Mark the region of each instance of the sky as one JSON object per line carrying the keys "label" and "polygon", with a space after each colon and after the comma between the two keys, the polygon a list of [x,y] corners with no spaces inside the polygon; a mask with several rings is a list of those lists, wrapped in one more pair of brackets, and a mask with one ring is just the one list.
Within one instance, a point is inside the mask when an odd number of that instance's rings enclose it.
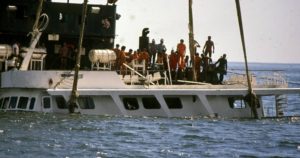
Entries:
{"label": "sky", "polygon": [[[240,0],[246,45],[248,62],[281,63],[300,63],[300,0]],[[128,48],[137,49],[139,37],[142,33],[142,29],[146,27],[151,31],[148,35],[150,40],[155,39],[157,43],[163,37],[168,52],[175,48],[180,39],[183,39],[188,47],[188,0],[118,0],[117,5],[117,12],[122,17],[117,21],[115,42],[124,45]],[[205,42],[207,40],[207,36],[211,36],[215,44],[215,52],[212,57],[215,62],[222,54],[226,53],[229,61],[236,61],[243,62],[244,59],[235,5],[235,0],[193,0],[194,38],[200,43],[201,47],[198,51],[201,52]],[[106,4],[106,0],[89,0],[89,4]],[[82,3],[84,0],[71,0],[69,2]],[[54,0],[52,1],[66,2],[66,0]]]}

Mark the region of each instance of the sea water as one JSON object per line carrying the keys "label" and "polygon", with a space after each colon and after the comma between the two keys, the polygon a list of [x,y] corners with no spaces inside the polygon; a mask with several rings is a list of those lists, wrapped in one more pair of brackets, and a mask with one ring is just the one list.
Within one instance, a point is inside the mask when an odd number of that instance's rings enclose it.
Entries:
{"label": "sea water", "polygon": [[[143,158],[166,157],[174,158],[179,157],[190,157],[194,158],[205,157],[300,157],[300,116],[300,94],[289,96],[288,109],[294,117],[283,118],[255,119],[196,118],[172,118],[138,117],[104,116],[70,115],[31,113],[0,113],[0,157],[20,157],[24,158],[41,157],[60,157],[64,158],[83,157],[139,157]],[[285,72],[291,87],[300,87],[297,83],[300,81],[300,65],[292,64],[250,64],[250,69],[267,70],[275,70],[279,69]],[[238,68],[242,67],[242,63],[229,63],[230,68]]]}

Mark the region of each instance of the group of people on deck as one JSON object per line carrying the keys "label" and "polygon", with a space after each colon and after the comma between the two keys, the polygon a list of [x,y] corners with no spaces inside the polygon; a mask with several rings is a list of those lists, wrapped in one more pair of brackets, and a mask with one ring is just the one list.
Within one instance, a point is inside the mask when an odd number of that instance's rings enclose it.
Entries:
{"label": "group of people on deck", "polygon": [[[156,44],[154,38],[149,44],[149,48],[145,48],[141,50],[134,51],[130,49],[126,52],[126,46],[122,46],[121,49],[118,43],[114,49],[114,53],[115,51],[117,57],[116,62],[116,69],[120,70],[120,74],[125,75],[126,73],[126,68],[124,63],[130,63],[134,60],[140,63],[144,61],[145,67],[149,70],[157,71],[158,70],[170,70],[172,79],[173,80],[185,79],[192,80],[193,77],[191,77],[192,70],[190,66],[192,65],[192,61],[186,53],[186,46],[182,38],[177,45],[176,50],[171,50],[170,54],[167,54],[167,50],[163,39],[161,39],[159,44]],[[206,82],[216,84],[222,84],[224,76],[227,72],[227,63],[226,54],[223,54],[214,64],[212,61],[212,54],[214,53],[215,47],[210,35],[203,48],[203,52],[201,55],[195,51],[194,62],[195,72],[196,78],[198,82]],[[200,45],[197,46],[200,47]]]}

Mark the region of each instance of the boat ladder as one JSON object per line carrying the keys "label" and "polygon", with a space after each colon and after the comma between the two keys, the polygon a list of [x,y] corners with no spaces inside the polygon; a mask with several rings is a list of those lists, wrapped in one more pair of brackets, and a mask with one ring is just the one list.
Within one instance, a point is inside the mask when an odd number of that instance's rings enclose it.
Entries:
{"label": "boat ladder", "polygon": [[287,106],[287,96],[285,95],[277,95],[275,96],[276,108],[276,117],[283,117],[284,115],[284,110]]}

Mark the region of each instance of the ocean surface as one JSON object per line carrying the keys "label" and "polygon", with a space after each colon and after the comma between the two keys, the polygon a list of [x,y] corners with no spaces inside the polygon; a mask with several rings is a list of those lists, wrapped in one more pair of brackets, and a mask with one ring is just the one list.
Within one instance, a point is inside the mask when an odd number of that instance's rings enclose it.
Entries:
{"label": "ocean surface", "polygon": [[[77,158],[104,157],[132,157],[151,158],[162,157],[175,158],[179,157],[188,158],[213,157],[289,157],[293,158],[300,157],[300,94],[288,96],[288,106],[284,112],[292,117],[281,118],[253,119],[197,118],[168,118],[146,117],[101,116],[73,115],[46,114],[36,113],[0,113],[0,158],[20,157],[24,158],[43,157]],[[300,65],[294,64],[250,64],[250,69],[256,74],[267,74],[267,71],[260,70],[277,70],[285,74],[288,80],[290,87],[300,87]],[[243,70],[243,63],[229,63],[229,68],[236,72]],[[269,98],[265,98],[267,103]]]}

